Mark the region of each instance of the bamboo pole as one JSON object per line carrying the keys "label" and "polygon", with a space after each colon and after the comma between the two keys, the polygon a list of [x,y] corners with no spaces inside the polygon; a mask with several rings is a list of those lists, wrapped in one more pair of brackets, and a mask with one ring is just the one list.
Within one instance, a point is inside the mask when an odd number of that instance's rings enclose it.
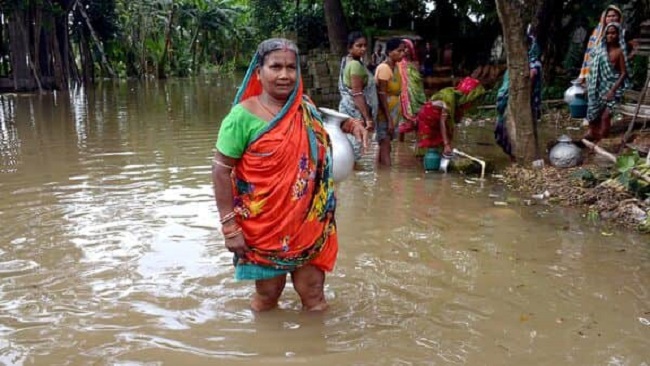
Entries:
{"label": "bamboo pole", "polygon": [[80,12],[80,13],[84,19],[89,30],[92,38],[96,45],[99,51],[101,58],[101,62],[108,72],[111,77],[115,78],[116,76],[108,61],[104,51],[103,46],[96,33],[92,25],[88,16],[83,7],[83,5],[79,6],[79,0],[77,0],[73,7],[73,11],[76,7]]}
{"label": "bamboo pole", "polygon": [[[598,154],[606,158],[615,164],[617,161],[617,157],[613,154],[609,152],[597,145],[592,142],[585,139],[581,139],[582,143],[586,146],[591,149]],[[637,169],[632,168],[631,173],[638,178],[650,183],[650,176],[642,174]]]}

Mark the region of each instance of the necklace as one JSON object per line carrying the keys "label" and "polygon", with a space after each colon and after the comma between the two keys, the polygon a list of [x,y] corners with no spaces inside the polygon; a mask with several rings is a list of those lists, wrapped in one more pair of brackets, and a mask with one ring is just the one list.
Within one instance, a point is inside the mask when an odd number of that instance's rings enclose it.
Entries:
{"label": "necklace", "polygon": [[260,106],[273,118],[276,116],[279,111],[273,112],[261,101],[261,97],[258,96],[257,101]]}

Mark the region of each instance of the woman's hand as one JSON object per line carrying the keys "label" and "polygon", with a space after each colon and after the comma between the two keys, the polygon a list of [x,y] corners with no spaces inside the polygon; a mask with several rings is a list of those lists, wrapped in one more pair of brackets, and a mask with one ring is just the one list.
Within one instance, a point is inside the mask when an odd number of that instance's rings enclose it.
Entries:
{"label": "woman's hand", "polygon": [[453,150],[450,144],[445,142],[443,150],[443,155],[449,156],[453,154]]}
{"label": "woman's hand", "polygon": [[367,119],[366,118],[365,123],[366,124],[365,129],[368,131],[373,131],[374,129],[374,121],[371,119]]}
{"label": "woman's hand", "polygon": [[225,238],[225,244],[226,248],[231,252],[235,253],[239,257],[244,257],[245,254],[249,249],[244,240],[244,237],[242,233],[238,233],[240,234],[230,238]]}
{"label": "woman's hand", "polygon": [[350,126],[353,126],[346,132],[353,135],[362,145],[363,151],[365,152],[367,148],[368,142],[368,127],[364,128],[362,121],[354,118],[350,118],[346,123],[349,123]]}

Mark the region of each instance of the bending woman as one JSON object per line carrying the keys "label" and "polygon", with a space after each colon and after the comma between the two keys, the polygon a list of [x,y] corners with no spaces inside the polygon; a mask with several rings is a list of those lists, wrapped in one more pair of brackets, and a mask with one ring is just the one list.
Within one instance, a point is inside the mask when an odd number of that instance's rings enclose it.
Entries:
{"label": "bending woman", "polygon": [[[216,203],[221,219],[221,226],[226,248],[234,254],[235,276],[236,280],[255,280],[255,292],[250,305],[255,312],[275,308],[286,283],[286,275],[291,274],[293,285],[300,297],[303,307],[308,310],[324,310],[327,306],[323,290],[326,271],[333,270],[338,250],[338,240],[334,214],[336,206],[332,176],[332,155],[330,142],[317,109],[303,92],[298,57],[298,50],[294,43],[285,39],[269,39],[260,44],[235,99],[234,105],[221,124],[214,155],[212,176]],[[343,122],[343,130],[360,138],[365,131],[358,120],[349,119]]]}
{"label": "bending woman", "polygon": [[455,125],[461,122],[464,112],[471,106],[474,101],[485,93],[485,89],[477,79],[467,77],[460,82],[456,87],[450,87],[444,88],[432,96],[430,101],[426,102],[417,115],[418,135],[418,150],[420,154],[424,154],[423,150],[431,148],[438,149],[442,149],[443,155],[451,155],[453,150],[452,146],[454,134]]}
{"label": "bending woman", "polygon": [[[338,86],[341,97],[339,105],[339,112],[343,113],[363,121],[366,129],[369,131],[374,129],[374,122],[377,116],[378,104],[376,85],[371,73],[363,64],[362,59],[366,53],[367,47],[367,39],[361,32],[352,32],[348,38],[348,54],[342,59],[341,63]],[[351,141],[353,145],[356,161],[361,158],[361,151],[359,144],[352,137]]]}

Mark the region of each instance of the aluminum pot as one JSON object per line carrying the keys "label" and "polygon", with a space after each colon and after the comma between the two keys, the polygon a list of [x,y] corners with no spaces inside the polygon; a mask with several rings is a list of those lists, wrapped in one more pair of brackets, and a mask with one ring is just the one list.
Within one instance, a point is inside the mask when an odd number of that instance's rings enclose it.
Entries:
{"label": "aluminum pot", "polygon": [[565,168],[574,167],[582,162],[582,152],[580,148],[573,143],[571,138],[566,135],[562,135],[557,140],[557,144],[550,150],[549,157],[550,162],[554,167]]}
{"label": "aluminum pot", "polygon": [[577,95],[579,94],[584,96],[586,91],[585,90],[581,85],[579,81],[578,80],[575,80],[571,81],[572,85],[565,91],[564,96],[564,101],[569,105],[573,102]]}
{"label": "aluminum pot", "polygon": [[335,182],[340,182],[346,179],[353,170],[355,160],[353,148],[345,133],[341,129],[341,123],[351,117],[330,108],[319,108],[323,116],[324,127],[330,138],[332,146],[332,158],[333,178]]}

